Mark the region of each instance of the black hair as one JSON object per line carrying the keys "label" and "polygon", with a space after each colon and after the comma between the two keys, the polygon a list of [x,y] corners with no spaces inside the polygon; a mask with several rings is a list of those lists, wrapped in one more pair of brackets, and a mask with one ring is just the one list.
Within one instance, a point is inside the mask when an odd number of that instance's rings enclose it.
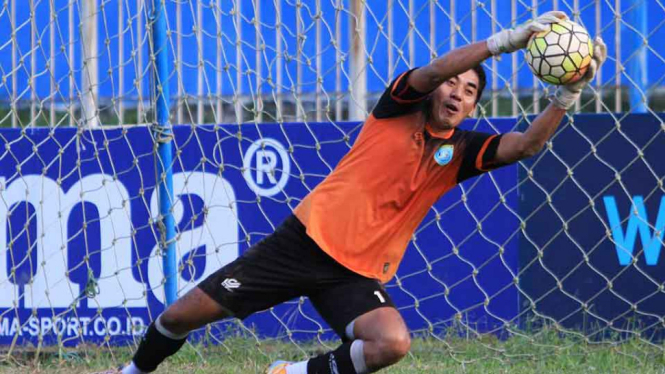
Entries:
{"label": "black hair", "polygon": [[486,79],[486,73],[482,65],[478,63],[472,70],[478,75],[479,81],[479,85],[477,89],[477,94],[475,102],[477,104],[480,100],[485,87],[487,82]]}

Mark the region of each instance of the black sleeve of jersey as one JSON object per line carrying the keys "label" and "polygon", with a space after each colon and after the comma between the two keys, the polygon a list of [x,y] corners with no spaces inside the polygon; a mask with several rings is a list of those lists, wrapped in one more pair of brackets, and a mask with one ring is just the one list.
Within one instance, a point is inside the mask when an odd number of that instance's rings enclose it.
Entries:
{"label": "black sleeve of jersey", "polygon": [[408,85],[408,77],[416,69],[412,69],[402,74],[395,79],[384,92],[372,112],[375,118],[379,119],[395,117],[412,113],[421,110],[426,100],[430,93],[422,93],[417,91],[412,87]]}
{"label": "black sleeve of jersey", "polygon": [[501,163],[496,162],[495,157],[502,135],[490,134],[480,132],[468,131],[463,159],[459,170],[457,179],[459,183],[465,180],[505,165]]}

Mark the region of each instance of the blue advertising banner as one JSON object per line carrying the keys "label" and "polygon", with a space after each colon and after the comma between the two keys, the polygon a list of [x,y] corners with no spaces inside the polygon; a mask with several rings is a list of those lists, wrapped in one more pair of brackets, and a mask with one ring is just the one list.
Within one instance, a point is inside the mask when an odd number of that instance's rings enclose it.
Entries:
{"label": "blue advertising banner", "polygon": [[[665,222],[663,136],[661,117],[631,114],[618,121],[611,115],[583,115],[564,125],[553,139],[552,148],[519,165],[512,165],[468,181],[441,198],[415,233],[397,276],[386,286],[412,331],[438,331],[459,323],[480,332],[498,332],[508,323],[529,323],[533,310],[566,328],[601,334],[626,328],[652,335],[665,314],[663,288],[665,270],[661,252]],[[155,190],[155,141],[147,127],[86,131],[74,129],[0,129],[0,218],[0,236],[0,344],[33,343],[76,345],[84,342],[122,344],[132,340],[163,310],[163,282]],[[270,233],[332,169],[351,146],[361,126],[356,123],[320,124],[181,126],[174,129],[174,213],[176,220],[180,295]],[[323,331],[323,336],[332,336],[307,300],[291,302],[252,316],[246,322],[259,336],[311,338]],[[469,120],[462,126],[482,131],[505,132],[519,125],[511,118],[489,122]]]}
{"label": "blue advertising banner", "polygon": [[[0,199],[0,217],[6,218],[0,226],[0,316],[0,344],[10,344],[16,336],[18,344],[34,343],[75,345],[83,342],[121,344],[134,339],[163,309],[164,295],[155,187],[155,142],[148,128],[135,127],[84,131],[72,128],[0,129]],[[278,226],[306,194],[326,176],[348,150],[362,126],[356,123],[324,124],[178,126],[174,128],[174,214],[176,222],[180,296],[218,268],[231,261]],[[510,286],[518,264],[517,239],[513,234],[519,222],[514,212],[517,207],[516,166],[510,166],[471,180],[440,199],[418,229],[396,278],[386,285],[412,331],[444,329],[453,322],[464,323],[482,331],[491,331],[518,314],[517,290]],[[245,322],[261,336],[282,336],[296,330],[295,337],[310,338],[326,327],[308,302],[295,301],[251,317]],[[464,126],[482,131],[508,131],[516,122],[507,119],[488,122],[470,120]]]}
{"label": "blue advertising banner", "polygon": [[525,168],[520,168],[520,216],[528,218],[520,245],[521,286],[525,294],[521,301],[525,310],[534,309],[564,327],[584,331],[593,339],[602,337],[606,334],[630,330],[649,338],[663,337],[662,319],[665,315],[665,294],[662,289],[665,278],[665,260],[661,253],[665,223],[665,191],[662,184],[665,171],[665,138],[662,115],[624,115],[620,118],[609,115],[576,115],[574,123],[564,126],[554,137],[551,150],[525,162]]}

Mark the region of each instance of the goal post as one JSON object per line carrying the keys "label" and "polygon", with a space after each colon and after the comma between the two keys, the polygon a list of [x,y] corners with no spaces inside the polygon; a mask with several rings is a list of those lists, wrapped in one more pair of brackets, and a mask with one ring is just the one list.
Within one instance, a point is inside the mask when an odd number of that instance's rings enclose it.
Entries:
{"label": "goal post", "polygon": [[[119,346],[136,345],[145,327],[172,303],[206,277],[270,234],[310,191],[328,175],[355,142],[364,119],[390,82],[402,72],[428,63],[432,58],[533,18],[537,14],[557,8],[607,41],[609,60],[541,152],[532,158],[466,181],[438,200],[413,235],[398,273],[386,286],[413,335],[436,343],[442,357],[464,367],[498,360],[503,364],[608,347],[633,358],[636,347],[645,351],[637,366],[645,369],[653,357],[662,357],[665,328],[665,260],[661,252],[665,227],[665,115],[663,45],[665,11],[659,2],[596,1],[336,0],[59,0],[22,2],[11,0],[0,3],[0,347],[0,360],[13,358],[20,350],[56,349],[64,358],[69,350],[95,348],[113,354]],[[473,117],[465,120],[463,128],[493,133],[525,130],[555,90],[532,76],[520,51],[513,55],[486,61],[488,87]],[[261,349],[264,342],[281,341],[304,352],[312,346],[330,348],[335,336],[305,297],[256,314],[244,322],[222,321],[193,334],[194,349],[205,350],[194,341],[219,342],[240,334]]]}
{"label": "goal post", "polygon": [[175,224],[173,214],[174,197],[173,188],[173,166],[172,133],[170,119],[170,94],[167,25],[164,2],[159,0],[153,0],[152,9],[152,46],[149,60],[154,61],[155,121],[153,125],[154,138],[158,145],[156,162],[157,166],[156,174],[158,179],[157,191],[159,202],[159,222],[161,234],[160,245],[162,251],[165,287],[165,304],[169,305],[175,302],[178,294],[177,283],[177,263],[175,243]]}

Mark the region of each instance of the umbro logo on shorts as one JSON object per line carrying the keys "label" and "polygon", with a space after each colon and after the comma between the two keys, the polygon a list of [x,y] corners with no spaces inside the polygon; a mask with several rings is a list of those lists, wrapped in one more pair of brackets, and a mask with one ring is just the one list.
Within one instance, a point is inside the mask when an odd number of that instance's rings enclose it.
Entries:
{"label": "umbro logo on shorts", "polygon": [[235,289],[239,288],[242,284],[240,282],[233,278],[226,278],[221,284],[227,291],[231,292]]}

